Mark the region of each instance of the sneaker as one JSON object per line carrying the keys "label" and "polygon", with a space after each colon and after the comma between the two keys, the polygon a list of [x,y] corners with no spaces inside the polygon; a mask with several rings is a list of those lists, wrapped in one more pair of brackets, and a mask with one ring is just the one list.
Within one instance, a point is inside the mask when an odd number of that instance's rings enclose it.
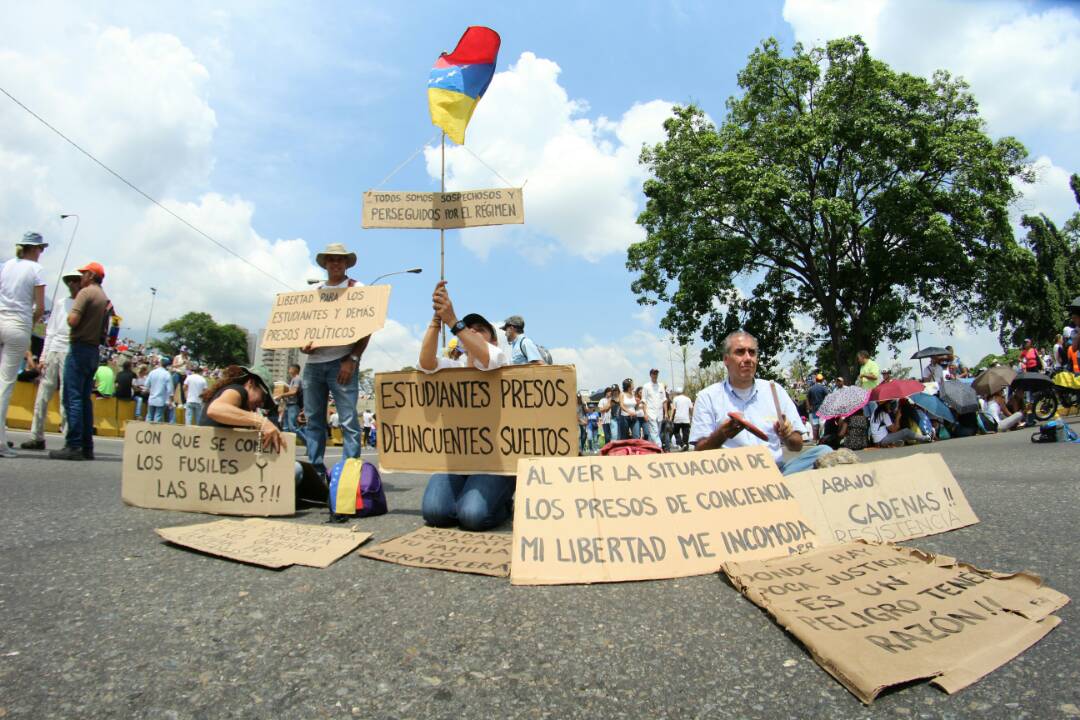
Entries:
{"label": "sneaker", "polygon": [[82,448],[82,456],[84,460],[94,460],[95,458],[93,448]]}
{"label": "sneaker", "polygon": [[26,450],[46,450],[45,440],[36,440],[32,439],[23,442],[20,444],[20,448]]}
{"label": "sneaker", "polygon": [[0,458],[14,458],[18,457],[18,453],[17,453],[9,447],[0,447]]}
{"label": "sneaker", "polygon": [[60,450],[53,450],[49,452],[49,457],[52,459],[67,460],[80,461],[84,460],[82,449],[73,447],[66,446]]}

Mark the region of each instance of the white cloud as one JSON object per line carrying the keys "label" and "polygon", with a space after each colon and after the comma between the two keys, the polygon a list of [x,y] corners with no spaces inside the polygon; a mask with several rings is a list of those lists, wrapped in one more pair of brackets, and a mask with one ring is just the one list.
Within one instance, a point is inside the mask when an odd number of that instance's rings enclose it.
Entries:
{"label": "white cloud", "polygon": [[1037,179],[1031,184],[1015,183],[1016,187],[1024,196],[1013,205],[1011,216],[1019,236],[1027,232],[1019,224],[1020,216],[1027,214],[1044,214],[1060,227],[1069,218],[1079,210],[1076,199],[1069,184],[1070,174],[1067,170],[1057,166],[1046,156],[1041,156],[1033,163]]}
{"label": "white cloud", "polygon": [[[532,262],[544,262],[554,253],[568,253],[594,262],[644,238],[644,232],[636,223],[645,171],[637,162],[643,143],[654,144],[663,139],[662,123],[670,114],[672,103],[659,100],[635,104],[616,120],[603,117],[589,118],[587,102],[571,99],[557,80],[561,70],[555,62],[526,52],[506,71],[497,73],[475,113],[465,136],[469,150],[454,146],[446,147],[447,189],[483,188],[503,183],[468,151],[474,152],[512,184],[525,183],[526,225],[471,229],[461,234],[463,244],[482,258],[500,245],[511,245]],[[440,148],[428,147],[425,152],[429,175],[438,178],[440,171]]]}
{"label": "white cloud", "polygon": [[1080,26],[1080,17],[1070,8],[1035,10],[1031,2],[968,2],[936,0],[786,0],[782,16],[793,26],[796,39],[807,45],[821,44],[832,38],[856,33],[862,35],[875,55],[901,70],[927,76],[940,67],[965,78],[971,85],[985,119],[994,134],[1018,134],[1035,129],[1052,129],[1062,132],[1080,131]]}
{"label": "white cloud", "polygon": [[[660,380],[670,387],[680,387],[684,381],[682,357],[680,347],[671,343],[667,336],[644,330],[637,330],[612,342],[601,343],[588,336],[578,347],[554,347],[550,349],[554,361],[559,364],[571,364],[576,366],[578,387],[582,389],[595,390],[614,383],[620,383],[626,377],[632,378],[638,385],[648,381],[648,371],[652,368],[660,369]],[[690,346],[686,367],[692,373],[699,363],[699,351]]]}

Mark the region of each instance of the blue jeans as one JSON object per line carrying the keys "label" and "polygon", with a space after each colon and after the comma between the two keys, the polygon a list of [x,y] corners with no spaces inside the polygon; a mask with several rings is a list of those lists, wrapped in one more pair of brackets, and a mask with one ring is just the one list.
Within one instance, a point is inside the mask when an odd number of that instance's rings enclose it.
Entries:
{"label": "blue jeans", "polygon": [[784,462],[781,468],[782,474],[786,476],[796,473],[812,469],[817,458],[834,451],[829,445],[818,445],[806,449],[794,458]]}
{"label": "blue jeans", "polygon": [[341,359],[322,363],[307,363],[303,369],[304,408],[307,421],[305,436],[306,446],[309,462],[318,468],[324,466],[324,456],[327,437],[327,410],[328,396],[332,396],[336,406],[344,442],[343,458],[359,458],[361,453],[360,427],[356,408],[358,397],[358,372],[354,371],[349,383],[342,385],[337,382]]}
{"label": "blue jeans", "polygon": [[162,406],[148,405],[147,412],[147,422],[158,423],[162,423],[166,422],[167,416],[167,408],[163,404]]}
{"label": "blue jeans", "polygon": [[617,428],[618,423],[614,420],[610,420],[605,426],[605,443],[614,441],[618,439]]}
{"label": "blue jeans", "polygon": [[135,409],[135,419],[141,419],[142,414],[142,410],[144,402],[144,398],[140,395],[136,395],[134,398],[136,404]]}
{"label": "blue jeans", "polygon": [[199,425],[201,420],[202,411],[203,407],[203,403],[199,402],[189,402],[185,404],[185,424],[188,426]]}
{"label": "blue jeans", "polygon": [[425,523],[438,527],[450,527],[458,525],[464,530],[481,531],[496,527],[509,517],[512,511],[510,500],[514,492],[516,480],[513,476],[482,474],[465,475],[438,473],[430,478],[422,498],[422,515]]}
{"label": "blue jeans", "polygon": [[298,421],[300,408],[299,403],[288,404],[288,402],[285,407],[285,414],[284,431],[296,433],[300,431]]}
{"label": "blue jeans", "polygon": [[65,360],[63,398],[67,420],[65,446],[89,451],[93,449],[93,413],[92,394],[94,377],[99,361],[98,346],[86,343],[72,343]]}

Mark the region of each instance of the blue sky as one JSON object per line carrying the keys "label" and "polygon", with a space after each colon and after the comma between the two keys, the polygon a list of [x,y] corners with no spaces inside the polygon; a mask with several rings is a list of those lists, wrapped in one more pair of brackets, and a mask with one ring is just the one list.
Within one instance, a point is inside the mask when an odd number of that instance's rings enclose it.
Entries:
{"label": "blue sky", "polygon": [[[642,142],[656,142],[670,103],[696,102],[719,121],[748,54],[764,37],[776,36],[785,48],[859,31],[878,55],[901,70],[925,74],[942,66],[970,79],[993,135],[1018,134],[1043,169],[1018,211],[1042,210],[1060,221],[1073,210],[1066,177],[1080,167],[1080,19],[1073,3],[789,0],[785,2],[488,3],[463,10],[462,3],[229,3],[72,3],[6,4],[0,18],[11,31],[0,45],[0,85],[192,222],[295,288],[315,275],[314,254],[328,242],[344,242],[361,257],[353,276],[364,282],[384,272],[420,265],[424,275],[395,278],[389,326],[375,338],[367,360],[379,370],[413,362],[430,310],[430,291],[439,271],[436,231],[360,230],[360,197],[437,133],[428,119],[425,89],[428,70],[440,51],[450,51],[467,24],[489,25],[504,38],[496,76],[466,135],[468,146],[514,184],[525,182],[526,226],[447,233],[447,274],[457,307],[499,320],[512,313],[526,316],[528,333],[563,361],[577,364],[582,385],[594,386],[629,375],[642,380],[651,365],[670,375],[668,346],[657,326],[659,312],[642,312],[630,292],[624,247],[642,236],[633,221],[640,208],[642,171],[635,163]],[[13,239],[32,226],[62,245],[72,228],[56,216],[77,211],[82,219],[71,262],[98,259],[111,271],[106,284],[133,335],[142,338],[151,285],[160,288],[153,326],[192,309],[253,328],[261,326],[277,287],[112,180],[5,99],[0,97],[0,232]],[[430,146],[384,186],[388,189],[438,189],[437,150]],[[448,188],[495,187],[503,183],[457,147],[448,152]],[[992,332],[960,327],[952,335],[928,326],[923,344],[950,339],[971,362],[996,346]],[[56,271],[62,252],[45,253],[46,266]]]}

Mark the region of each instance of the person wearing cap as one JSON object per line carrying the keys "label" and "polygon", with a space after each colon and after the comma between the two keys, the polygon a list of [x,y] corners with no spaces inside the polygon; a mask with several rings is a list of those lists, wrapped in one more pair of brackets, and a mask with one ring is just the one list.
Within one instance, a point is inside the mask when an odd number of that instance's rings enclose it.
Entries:
{"label": "person wearing cap", "polygon": [[660,433],[660,421],[664,418],[667,407],[667,390],[664,384],[658,381],[659,373],[658,368],[652,368],[649,373],[650,380],[642,386],[643,417],[646,433],[646,439],[660,447],[661,442]]}
{"label": "person wearing cap", "polygon": [[200,424],[204,407],[202,397],[208,387],[208,382],[197,365],[192,364],[189,369],[189,373],[182,383],[184,394],[185,425],[191,426]]}
{"label": "person wearing cap", "polygon": [[[427,524],[437,527],[460,526],[462,530],[483,531],[499,525],[511,515],[515,477],[484,473],[466,474],[435,473],[429,480],[422,499],[422,516]],[[418,364],[422,371],[430,374],[449,368],[467,367],[485,371],[507,366],[508,357],[498,345],[495,329],[482,315],[472,313],[458,319],[446,288],[446,281],[439,281],[432,295],[434,315],[423,337]],[[465,354],[455,360],[441,356],[436,352],[442,324],[447,324]]]}
{"label": "person wearing cap", "polygon": [[543,364],[544,360],[536,343],[524,335],[525,321],[521,315],[512,315],[505,320],[502,329],[505,333],[510,346],[510,364],[514,365],[535,364]]}
{"label": "person wearing cap", "polygon": [[169,368],[171,375],[174,388],[179,389],[179,403],[186,403],[187,396],[184,382],[187,375],[190,361],[190,357],[187,345],[181,345],[179,352],[174,355]]}
{"label": "person wearing cap", "polygon": [[15,257],[8,260],[0,267],[0,457],[15,457],[16,453],[9,448],[6,439],[6,419],[12,393],[23,361],[31,344],[32,326],[40,320],[44,312],[44,297],[45,287],[44,270],[37,260],[48,245],[37,232],[27,232],[15,248]]}
{"label": "person wearing cap", "polygon": [[73,303],[67,319],[70,330],[68,355],[65,361],[62,396],[67,415],[67,425],[64,449],[50,451],[49,458],[69,460],[93,459],[93,429],[94,423],[92,397],[94,378],[99,362],[99,348],[109,301],[101,286],[106,275],[102,264],[91,262],[78,269],[82,275],[81,288]]}
{"label": "person wearing cap", "polygon": [[[359,395],[358,372],[360,359],[371,337],[366,336],[355,343],[314,348],[311,343],[300,349],[308,358],[302,373],[304,412],[307,422],[304,433],[308,458],[310,462],[323,477],[327,477],[324,456],[327,439],[327,399],[332,396],[338,411],[343,440],[343,458],[359,458],[361,453],[361,432],[357,409]],[[356,286],[358,282],[347,277],[346,271],[356,264],[357,256],[339,243],[332,243],[316,256],[316,263],[327,271],[327,279],[319,288],[342,288]]]}
{"label": "person wearing cap", "polygon": [[[41,355],[42,361],[39,366],[40,374],[36,394],[30,434],[31,438],[20,445],[22,449],[45,450],[45,424],[49,403],[58,388],[62,396],[63,381],[63,369],[68,351],[70,331],[67,321],[72,305],[81,285],[82,275],[76,271],[68,271],[63,274],[62,279],[68,291],[67,296],[55,298],[47,324],[44,344]],[[66,412],[62,401],[59,405],[61,427],[66,426]]]}

